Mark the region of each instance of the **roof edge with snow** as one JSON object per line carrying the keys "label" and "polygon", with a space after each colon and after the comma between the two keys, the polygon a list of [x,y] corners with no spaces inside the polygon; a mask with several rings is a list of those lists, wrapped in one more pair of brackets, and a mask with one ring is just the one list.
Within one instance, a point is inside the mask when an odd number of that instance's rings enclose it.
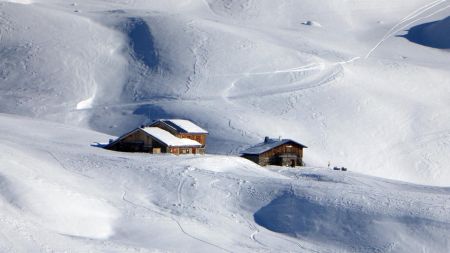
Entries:
{"label": "roof edge with snow", "polygon": [[169,127],[173,129],[179,133],[200,134],[208,134],[208,131],[202,128],[191,121],[190,120],[182,119],[159,119],[150,124],[150,127],[154,125],[159,122],[163,123]]}
{"label": "roof edge with snow", "polygon": [[163,144],[167,145],[169,147],[200,147],[203,145],[198,142],[197,141],[185,138],[179,138],[175,136],[169,132],[163,129],[156,127],[145,127],[140,129],[155,139]]}
{"label": "roof edge with snow", "polygon": [[268,139],[270,140],[260,143],[259,143],[244,150],[240,152],[240,154],[245,155],[259,155],[264,153],[272,149],[277,147],[291,142],[300,146],[303,148],[307,148],[308,147],[296,141],[289,139],[284,139],[280,140],[276,139]]}
{"label": "roof edge with snow", "polygon": [[142,131],[149,135],[157,141],[169,147],[202,147],[202,144],[194,140],[189,139],[185,138],[179,138],[173,135],[169,132],[160,128],[154,127],[145,127],[143,128],[136,128],[126,133],[119,137],[114,141],[105,146],[106,150],[111,147],[127,137],[132,134],[138,131]]}

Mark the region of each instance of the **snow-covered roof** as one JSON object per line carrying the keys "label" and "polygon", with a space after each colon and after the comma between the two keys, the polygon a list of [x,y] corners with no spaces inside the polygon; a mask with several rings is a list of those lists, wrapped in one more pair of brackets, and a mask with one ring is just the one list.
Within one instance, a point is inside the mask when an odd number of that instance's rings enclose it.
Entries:
{"label": "snow-covered roof", "polygon": [[196,147],[196,146],[200,147],[203,145],[198,142],[190,139],[183,138],[179,138],[173,135],[169,132],[157,127],[145,127],[140,129],[142,130],[156,139],[166,145],[172,147],[179,147],[188,146],[192,147],[192,146]]}
{"label": "snow-covered roof", "polygon": [[304,148],[308,148],[306,146],[298,142],[294,141],[290,139],[281,139],[283,140],[275,139],[268,139],[263,142],[255,145],[245,150],[241,151],[241,154],[258,155],[266,152],[272,149],[281,145],[286,144],[290,142],[297,144]]}
{"label": "snow-covered roof", "polygon": [[162,122],[175,129],[177,132],[182,133],[208,134],[208,131],[198,126],[192,122],[188,120],[180,119],[162,119],[155,122]]}

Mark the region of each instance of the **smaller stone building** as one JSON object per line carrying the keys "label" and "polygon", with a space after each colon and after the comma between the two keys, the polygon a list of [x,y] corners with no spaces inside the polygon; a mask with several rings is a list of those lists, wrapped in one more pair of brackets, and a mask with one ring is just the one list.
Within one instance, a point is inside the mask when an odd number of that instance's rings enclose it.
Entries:
{"label": "smaller stone building", "polygon": [[252,161],[262,166],[270,165],[287,166],[295,167],[304,165],[303,160],[303,149],[308,147],[304,145],[295,141],[288,139],[272,139],[268,137],[265,137],[264,142],[260,143],[249,148],[241,152],[242,156],[243,157]]}

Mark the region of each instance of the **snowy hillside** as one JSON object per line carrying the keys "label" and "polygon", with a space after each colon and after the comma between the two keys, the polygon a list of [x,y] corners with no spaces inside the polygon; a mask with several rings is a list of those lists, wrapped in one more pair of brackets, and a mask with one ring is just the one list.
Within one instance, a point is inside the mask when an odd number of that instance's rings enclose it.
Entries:
{"label": "snowy hillside", "polygon": [[161,117],[189,118],[210,131],[209,150],[215,153],[236,153],[251,144],[257,143],[265,136],[294,138],[309,146],[306,161],[309,165],[325,166],[328,162],[367,174],[419,183],[448,186],[450,157],[450,93],[448,36],[450,9],[448,1],[403,0],[361,1],[287,1],[214,0],[202,1],[146,1],[90,0],[75,2],[52,0],[0,1],[0,111],[62,122],[94,129],[108,134],[119,135],[144,122]]}
{"label": "snowy hillside", "polygon": [[321,169],[264,169],[244,159],[228,156],[183,156],[132,154],[109,151],[96,147],[96,142],[107,140],[109,136],[70,126],[0,114],[0,211],[0,252],[149,252],[419,252],[448,252],[450,248],[450,189],[415,185],[365,176],[359,174]]}
{"label": "snowy hillside", "polygon": [[[406,252],[450,252],[450,32],[450,2],[446,0],[326,0],[89,0],[75,1],[53,0],[0,0],[0,252]],[[157,118],[189,119],[208,131],[207,155],[176,156],[113,152],[100,147],[111,138]],[[265,169],[234,154],[261,141],[265,136],[291,138],[307,145],[305,160],[307,167],[300,169],[273,167]],[[327,163],[349,168],[348,172],[326,170]]]}

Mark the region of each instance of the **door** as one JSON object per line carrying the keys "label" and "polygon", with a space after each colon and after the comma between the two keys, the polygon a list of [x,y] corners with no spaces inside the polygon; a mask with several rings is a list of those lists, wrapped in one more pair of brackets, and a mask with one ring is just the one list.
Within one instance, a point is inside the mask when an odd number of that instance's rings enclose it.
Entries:
{"label": "door", "polygon": [[292,167],[296,167],[296,161],[292,159],[290,163],[291,168]]}

